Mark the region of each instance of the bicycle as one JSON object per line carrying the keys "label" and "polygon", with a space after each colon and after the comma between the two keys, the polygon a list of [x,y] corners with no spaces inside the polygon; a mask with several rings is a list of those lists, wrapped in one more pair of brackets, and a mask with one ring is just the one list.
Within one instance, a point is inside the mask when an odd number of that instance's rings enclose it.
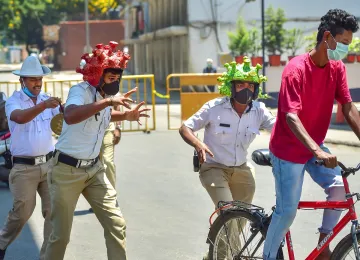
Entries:
{"label": "bicycle", "polygon": [[[209,260],[223,260],[262,259],[263,250],[262,248],[275,206],[272,209],[271,215],[265,214],[264,209],[258,206],[238,201],[220,201],[217,208],[210,217],[210,229],[208,235],[207,242],[209,245]],[[336,246],[331,256],[332,260],[346,259],[348,256],[352,259],[360,260],[359,243],[360,245],[360,230],[354,205],[360,198],[360,193],[351,193],[347,179],[350,174],[355,174],[360,168],[360,164],[355,168],[347,168],[341,162],[337,162],[340,167],[347,199],[343,201],[300,201],[297,209],[332,209],[347,210],[347,213],[341,219],[331,232],[316,246],[305,260],[313,260],[317,257],[348,223],[352,222],[350,233],[341,240]],[[256,164],[264,166],[272,166],[270,160],[269,151],[266,149],[261,149],[253,152],[252,159]],[[289,229],[278,250],[277,259],[284,259],[283,247],[286,241],[288,254],[290,260],[295,260],[290,230]],[[245,231],[247,226],[249,227],[249,237],[247,238]],[[216,213],[219,215],[212,224],[212,219]],[[324,164],[320,161],[315,161],[319,166]],[[348,255],[354,252],[355,258]],[[233,222],[237,220],[241,220],[238,222]],[[235,231],[239,231],[238,235]],[[236,247],[235,243],[239,243]]]}

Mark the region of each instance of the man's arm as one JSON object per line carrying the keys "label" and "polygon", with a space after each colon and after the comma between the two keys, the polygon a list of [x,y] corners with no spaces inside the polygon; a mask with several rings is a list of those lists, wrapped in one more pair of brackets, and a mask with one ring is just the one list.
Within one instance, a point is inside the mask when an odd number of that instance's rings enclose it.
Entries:
{"label": "man's arm", "polygon": [[79,123],[93,116],[110,105],[112,100],[108,99],[104,99],[99,101],[92,103],[84,105],[79,105],[71,104],[67,106],[66,107],[64,111],[64,119],[65,121],[68,125],[75,124]]}
{"label": "man's arm", "polygon": [[347,122],[350,126],[351,128],[358,138],[359,140],[360,138],[360,118],[358,110],[356,106],[351,102],[350,102],[343,105],[342,106],[342,112]]}
{"label": "man's arm", "polygon": [[10,120],[16,122],[14,123],[23,124],[30,122],[32,120],[46,109],[49,108],[54,108],[58,106],[60,102],[59,98],[54,98],[52,97],[43,102],[40,103],[30,108],[26,109],[22,109],[20,105],[15,103],[13,100],[9,103],[6,104],[6,107],[9,114],[10,112]]}

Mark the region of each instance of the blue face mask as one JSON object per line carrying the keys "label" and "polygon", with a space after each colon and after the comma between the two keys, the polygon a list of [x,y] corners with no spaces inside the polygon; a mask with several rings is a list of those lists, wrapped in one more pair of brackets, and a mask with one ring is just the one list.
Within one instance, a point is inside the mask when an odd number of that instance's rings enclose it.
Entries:
{"label": "blue face mask", "polygon": [[347,55],[349,50],[349,46],[342,43],[336,41],[332,35],[331,35],[336,43],[336,49],[334,50],[330,49],[330,48],[327,42],[326,43],[328,48],[327,51],[328,59],[331,60],[340,60],[344,59]]}
{"label": "blue face mask", "polygon": [[35,98],[36,96],[30,92],[28,88],[25,86],[24,82],[22,82],[23,89],[22,87],[23,90],[26,95],[32,98]]}

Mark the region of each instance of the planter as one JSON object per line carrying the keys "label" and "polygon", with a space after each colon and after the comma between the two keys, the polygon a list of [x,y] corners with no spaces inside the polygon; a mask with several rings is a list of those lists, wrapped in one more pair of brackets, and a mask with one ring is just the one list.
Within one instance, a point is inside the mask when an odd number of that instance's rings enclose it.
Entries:
{"label": "planter", "polygon": [[254,56],[256,57],[251,57],[251,62],[253,66],[256,66],[258,64],[263,65],[263,58],[260,56]]}
{"label": "planter", "polygon": [[347,57],[347,59],[346,59],[348,63],[354,63],[356,58],[356,54],[348,54]]}
{"label": "planter", "polygon": [[244,55],[239,55],[241,56],[235,56],[235,59],[236,63],[243,63],[243,61]]}
{"label": "planter", "polygon": [[360,63],[360,55],[357,55],[356,58],[357,62]]}
{"label": "planter", "polygon": [[279,55],[269,55],[269,62],[270,66],[280,66],[281,64],[281,56]]}
{"label": "planter", "polygon": [[289,56],[288,55],[288,59],[289,61],[295,57],[297,56],[291,56],[293,55]]}
{"label": "planter", "polygon": [[281,60],[281,66],[285,66],[286,64],[286,60]]}

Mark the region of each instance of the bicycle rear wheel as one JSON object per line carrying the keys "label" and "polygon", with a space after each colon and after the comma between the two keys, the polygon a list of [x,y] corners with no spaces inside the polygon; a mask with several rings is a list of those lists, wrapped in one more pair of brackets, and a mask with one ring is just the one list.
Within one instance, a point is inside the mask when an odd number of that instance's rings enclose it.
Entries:
{"label": "bicycle rear wheel", "polygon": [[[349,234],[343,238],[337,245],[334,250],[331,256],[331,260],[345,260],[356,259],[353,246],[353,242],[351,234]],[[359,249],[360,241],[360,234],[357,234],[357,241],[358,247]]]}
{"label": "bicycle rear wheel", "polygon": [[[210,230],[208,239],[209,247],[209,260],[225,260],[256,259],[263,259],[263,247],[268,224],[263,223],[261,218],[247,211],[237,210],[239,211],[233,211],[225,212],[218,216]],[[283,259],[282,249],[280,246],[278,255],[278,259]]]}

